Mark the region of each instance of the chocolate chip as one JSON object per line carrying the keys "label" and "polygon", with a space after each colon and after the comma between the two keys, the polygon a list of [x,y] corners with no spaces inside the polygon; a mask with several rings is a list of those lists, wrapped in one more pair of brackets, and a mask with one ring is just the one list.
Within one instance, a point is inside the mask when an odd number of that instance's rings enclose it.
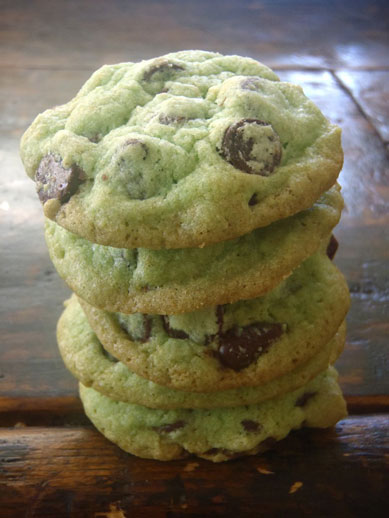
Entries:
{"label": "chocolate chip", "polygon": [[185,332],[184,331],[171,328],[170,325],[169,320],[167,316],[162,316],[162,321],[163,327],[167,335],[172,338],[179,339],[188,339],[189,335]]}
{"label": "chocolate chip", "polygon": [[263,176],[269,176],[280,163],[282,154],[282,147],[279,137],[270,124],[266,122],[256,119],[242,119],[228,126],[225,132],[223,138],[220,151],[221,156],[228,162],[236,168],[249,174],[257,174]]}
{"label": "chocolate chip", "polygon": [[262,427],[258,422],[251,420],[242,420],[241,423],[244,429],[248,432],[257,432],[261,431]]}
{"label": "chocolate chip", "polygon": [[326,253],[330,260],[334,260],[333,259],[337,251],[339,244],[337,240],[333,234],[332,234],[326,250]]}
{"label": "chocolate chip", "polygon": [[175,63],[169,61],[165,59],[156,59],[152,64],[148,70],[144,73],[143,78],[144,81],[150,81],[156,73],[161,73],[165,76],[169,77],[173,72],[180,71],[184,70],[184,67]]}
{"label": "chocolate chip", "polygon": [[62,164],[62,160],[56,157],[52,154],[47,154],[40,162],[36,172],[35,179],[37,186],[37,192],[42,204],[51,199],[58,199],[62,204],[67,202],[70,198],[77,190],[79,186],[85,179],[85,174],[81,168],[74,164],[69,168],[65,168]]}
{"label": "chocolate chip", "polygon": [[179,124],[185,122],[186,118],[184,117],[185,116],[160,114],[158,119],[161,124],[166,125],[172,125]]}
{"label": "chocolate chip", "polygon": [[235,327],[219,335],[219,348],[218,346],[219,359],[222,364],[236,371],[240,370],[247,367],[268,350],[272,343],[282,335],[284,327],[281,323],[257,323],[241,328]]}
{"label": "chocolate chip", "polygon": [[296,400],[295,406],[300,407],[304,407],[310,399],[314,397],[317,393],[318,392],[307,392],[303,394]]}
{"label": "chocolate chip", "polygon": [[258,204],[258,200],[257,193],[254,193],[251,197],[248,203],[249,206],[256,206],[254,205]]}
{"label": "chocolate chip", "polygon": [[162,425],[158,427],[154,427],[154,430],[159,433],[168,433],[173,432],[177,430],[186,426],[186,422],[182,420],[180,420],[173,423],[165,424],[167,425]]}

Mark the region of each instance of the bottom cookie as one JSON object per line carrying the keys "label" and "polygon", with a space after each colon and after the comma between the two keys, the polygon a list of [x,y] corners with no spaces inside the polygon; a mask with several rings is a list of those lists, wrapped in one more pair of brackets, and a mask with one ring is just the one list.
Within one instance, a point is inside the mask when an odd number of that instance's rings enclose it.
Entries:
{"label": "bottom cookie", "polygon": [[283,439],[290,431],[304,426],[323,428],[330,427],[347,415],[346,405],[337,381],[337,371],[330,367],[300,389],[256,405],[239,406],[230,408],[161,410],[112,400],[91,388],[80,385],[80,395],[86,414],[101,433],[124,450],[140,457],[161,460],[172,460],[194,455],[216,462],[228,460],[243,455],[252,455],[269,448],[271,443]]}

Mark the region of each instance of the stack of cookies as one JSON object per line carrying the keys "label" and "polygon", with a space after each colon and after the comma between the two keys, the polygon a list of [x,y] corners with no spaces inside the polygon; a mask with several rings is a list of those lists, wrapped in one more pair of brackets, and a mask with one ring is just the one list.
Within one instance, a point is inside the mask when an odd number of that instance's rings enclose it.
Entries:
{"label": "stack of cookies", "polygon": [[71,102],[40,114],[23,136],[21,152],[26,171],[35,180],[46,218],[46,240],[55,268],[74,292],[58,324],[58,342],[65,364],[80,381],[80,395],[88,417],[107,438],[139,457],[168,460],[194,454],[216,462],[259,452],[299,427],[330,427],[347,414],[333,364],[344,346],[349,294],[344,278],[331,261],[337,247],[331,232],[339,220],[343,203],[336,180],[343,162],[339,128],[330,124],[298,86],[282,82],[269,68],[249,58],[197,51],[184,51],[145,61],[105,66],[93,74]]}

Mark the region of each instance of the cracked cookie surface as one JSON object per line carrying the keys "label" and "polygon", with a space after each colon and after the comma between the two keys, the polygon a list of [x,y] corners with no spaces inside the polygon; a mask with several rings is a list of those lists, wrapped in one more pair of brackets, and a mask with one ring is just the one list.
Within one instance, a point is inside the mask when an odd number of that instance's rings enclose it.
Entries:
{"label": "cracked cookie surface", "polygon": [[28,175],[35,179],[45,215],[70,231],[96,243],[123,248],[181,248],[202,246],[239,236],[306,209],[334,184],[342,164],[339,128],[329,123],[314,104],[305,97],[300,87],[280,81],[270,69],[252,59],[199,51],[183,51],[138,63],[125,63],[103,67],[92,75],[74,99],[67,104],[46,111],[37,117],[22,139],[21,154]]}

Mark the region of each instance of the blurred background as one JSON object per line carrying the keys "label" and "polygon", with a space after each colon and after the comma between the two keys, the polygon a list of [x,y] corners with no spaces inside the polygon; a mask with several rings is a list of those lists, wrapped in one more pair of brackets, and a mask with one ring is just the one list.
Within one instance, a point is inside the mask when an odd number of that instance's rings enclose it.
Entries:
{"label": "blurred background", "polygon": [[341,246],[336,260],[347,277],[353,297],[353,305],[350,313],[348,347],[339,364],[342,384],[349,399],[388,393],[387,364],[384,348],[388,326],[385,320],[389,290],[385,261],[388,255],[388,224],[387,205],[389,185],[387,156],[389,136],[389,118],[388,1],[274,0],[191,0],[142,1],[124,0],[0,0],[0,371],[0,393],[12,403],[25,396],[38,400],[47,396],[76,397],[76,383],[64,369],[55,345],[55,325],[68,291],[53,269],[44,244],[42,211],[32,182],[25,176],[18,154],[19,140],[25,129],[40,111],[69,100],[94,70],[103,64],[149,58],[172,51],[195,48],[251,56],[274,68],[282,79],[299,83],[329,118],[343,128],[345,163],[340,179],[347,206],[336,234]]}

